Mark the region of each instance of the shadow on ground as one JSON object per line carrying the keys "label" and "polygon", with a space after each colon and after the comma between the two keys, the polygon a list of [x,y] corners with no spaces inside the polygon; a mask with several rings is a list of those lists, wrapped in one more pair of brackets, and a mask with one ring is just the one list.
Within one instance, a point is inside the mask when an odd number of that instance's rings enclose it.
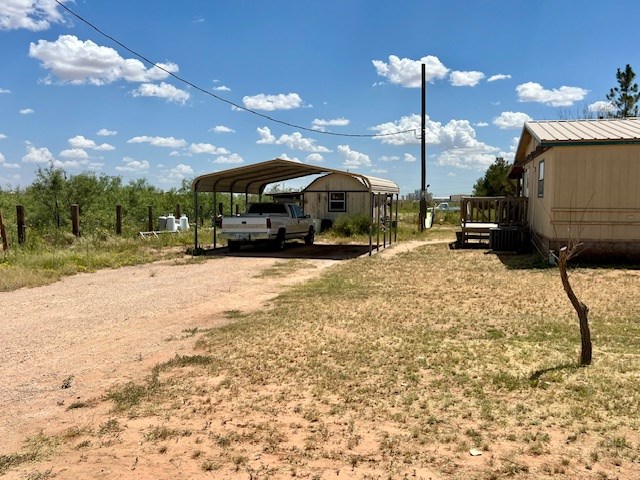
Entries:
{"label": "shadow on ground", "polygon": [[[284,250],[276,250],[270,245],[250,245],[242,246],[240,250],[236,252],[229,252],[228,248],[224,247],[220,247],[216,249],[206,249],[201,252],[207,256],[244,257],[295,259],[311,259],[344,260],[360,257],[369,253],[369,245],[337,244],[322,244],[306,245],[302,243],[294,242],[288,242]],[[374,246],[373,251],[376,251]]]}

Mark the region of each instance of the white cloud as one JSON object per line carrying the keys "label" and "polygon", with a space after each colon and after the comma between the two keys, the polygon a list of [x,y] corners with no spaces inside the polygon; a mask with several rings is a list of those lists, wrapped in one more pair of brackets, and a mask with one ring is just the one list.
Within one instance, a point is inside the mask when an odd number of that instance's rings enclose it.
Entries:
{"label": "white cloud", "polygon": [[21,167],[22,166],[16,163],[5,163],[4,160],[2,161],[0,161],[1,166],[4,168],[9,169],[20,169]]}
{"label": "white cloud", "polygon": [[382,162],[386,162],[395,161],[401,160],[399,156],[388,156],[384,155],[386,156],[382,156],[378,159]]}
{"label": "white cloud", "polygon": [[336,119],[327,120],[321,119],[314,119],[312,123],[312,127],[317,130],[321,131],[325,131],[325,127],[330,126],[345,126],[349,125],[350,121],[344,118],[338,118]]}
{"label": "white cloud", "polygon": [[371,171],[373,173],[388,173],[388,170],[380,168],[372,168]]}
{"label": "white cloud", "polygon": [[213,163],[224,164],[232,164],[243,163],[244,159],[239,155],[235,153],[234,153],[230,155],[222,155],[218,156],[214,161],[213,159]]}
{"label": "white cloud", "polygon": [[147,143],[153,146],[169,148],[179,148],[186,147],[187,143],[184,139],[179,139],[172,137],[162,137],[138,136],[132,138],[127,141],[127,143]]}
{"label": "white cloud", "polygon": [[8,137],[4,134],[0,133],[0,141],[1,139],[5,139]]}
{"label": "white cloud", "polygon": [[35,112],[35,110],[31,108],[24,108],[26,109],[22,109],[18,112],[21,114],[24,115],[34,114]]}
{"label": "white cloud", "polygon": [[287,160],[298,163],[302,163],[300,159],[297,157],[290,157],[285,153],[283,153],[279,155],[278,158],[285,160]]}
{"label": "white cloud", "polygon": [[99,136],[113,136],[117,135],[118,132],[116,131],[110,130],[103,128],[104,129],[100,129],[96,134]]}
{"label": "white cloud", "polygon": [[571,106],[574,102],[583,100],[589,91],[579,87],[575,87],[563,86],[558,89],[554,89],[550,90],[546,89],[540,84],[533,82],[527,82],[516,87],[519,102],[534,102],[541,103],[555,107],[566,106]]}
{"label": "white cloud", "polygon": [[260,94],[253,96],[247,96],[243,97],[243,103],[246,108],[256,110],[272,111],[277,110],[287,110],[302,107],[302,101],[300,97],[297,93],[286,94],[270,95]]}
{"label": "white cloud", "polygon": [[[62,23],[63,17],[56,3],[50,0],[2,0],[3,5],[0,8],[0,30],[26,29],[33,31],[40,31],[48,29],[52,23]],[[61,0],[61,3],[65,3],[69,0]]]}
{"label": "white cloud", "polygon": [[489,126],[489,123],[485,122],[478,122],[473,125],[476,127],[485,127]]}
{"label": "white cloud", "polygon": [[124,165],[114,167],[117,171],[130,172],[139,172],[148,171],[150,166],[149,162],[145,160],[142,161],[136,160],[130,157],[123,157],[122,161]]}
{"label": "white cloud", "polygon": [[180,156],[189,156],[191,155],[187,155],[179,151],[173,151],[169,153],[169,156],[177,157]]}
{"label": "white cloud", "polygon": [[94,140],[88,139],[81,135],[78,135],[67,140],[71,147],[83,149],[89,149],[101,151],[111,151],[116,149],[112,145],[105,143],[98,145]]}
{"label": "white cloud", "polygon": [[272,134],[269,128],[265,126],[261,128],[259,126],[257,129],[260,139],[255,143],[262,144],[285,145],[293,150],[298,150],[316,153],[327,153],[331,151],[323,146],[317,145],[315,140],[303,137],[300,132],[294,132],[292,135],[284,134],[277,138]]}
{"label": "white cloud", "polygon": [[7,94],[11,93],[11,91],[7,89],[0,88],[0,94]]}
{"label": "white cloud", "polygon": [[321,155],[317,153],[312,153],[306,157],[306,161],[312,163],[320,163],[324,162],[324,157]]}
{"label": "white cloud", "polygon": [[450,75],[450,81],[453,86],[475,86],[485,77],[484,73],[477,71],[453,71]]}
{"label": "white cloud", "polygon": [[591,112],[601,114],[610,114],[615,112],[616,108],[611,102],[605,101],[597,101],[588,105],[588,111]]}
{"label": "white cloud", "polygon": [[192,167],[188,165],[184,164],[179,164],[169,170],[169,177],[176,178],[181,180],[189,177],[194,174]]}
{"label": "white cloud", "polygon": [[343,159],[343,166],[356,169],[363,166],[368,167],[372,165],[371,161],[368,155],[362,153],[351,149],[349,145],[339,145],[337,148],[338,152],[342,155]]}
{"label": "white cloud", "polygon": [[510,79],[512,78],[510,74],[498,74],[490,76],[487,80],[487,82],[494,82],[494,81]]}
{"label": "white cloud", "polygon": [[0,154],[0,163],[6,162],[5,161],[5,157],[1,152]]}
{"label": "white cloud", "polygon": [[89,159],[89,155],[88,154],[84,149],[80,148],[74,148],[72,149],[67,149],[62,151],[59,156],[64,158],[83,159]]}
{"label": "white cloud", "polygon": [[521,112],[515,112],[508,111],[500,113],[500,116],[494,118],[492,123],[500,129],[521,129],[524,123],[533,120],[530,116],[525,113]]}
{"label": "white cloud", "polygon": [[401,59],[395,55],[390,55],[388,59],[388,63],[380,60],[373,60],[372,62],[379,76],[386,78],[389,82],[411,88],[417,88],[421,87],[422,80],[421,71],[421,64],[425,64],[426,81],[432,82],[436,79],[441,79],[445,77],[449,71],[436,56],[425,56],[418,60],[413,60],[406,58]]}
{"label": "white cloud", "polygon": [[190,94],[186,91],[164,82],[159,83],[161,84],[143,83],[137,89],[130,91],[134,97],[154,97],[163,98],[170,102],[180,103],[184,105],[186,101],[190,99]]}
{"label": "white cloud", "polygon": [[403,157],[403,161],[406,162],[414,162],[418,159],[413,155],[408,153],[405,153]]}
{"label": "white cloud", "polygon": [[218,155],[225,155],[231,152],[226,149],[221,147],[217,147],[211,144],[205,143],[192,143],[189,148],[189,152],[195,154],[202,154],[202,153]]}
{"label": "white cloud", "polygon": [[29,56],[40,60],[44,68],[52,72],[62,83],[103,85],[122,79],[132,82],[148,82],[161,80],[170,75],[167,71],[174,73],[178,71],[178,66],[172,63],[159,63],[158,65],[168,71],[154,67],[146,68],[142,62],[136,59],[123,59],[117,51],[109,47],[100,46],[90,40],[82,41],[72,35],[61,35],[55,42],[39,40],[37,44],[30,43]]}
{"label": "white cloud", "polygon": [[232,90],[228,87],[224,85],[220,85],[213,88],[214,91],[222,91],[227,92]]}
{"label": "white cloud", "polygon": [[216,133],[235,133],[235,130],[234,130],[229,127],[222,125],[218,125],[209,130],[210,131]]}
{"label": "white cloud", "polygon": [[[425,136],[427,144],[435,146],[441,152],[436,155],[436,163],[461,168],[469,168],[483,170],[495,160],[495,156],[499,156],[500,150],[483,142],[477,140],[475,131],[468,120],[452,120],[444,125],[427,118]],[[372,128],[380,133],[388,133],[410,129],[421,130],[421,119],[419,115],[411,115],[394,122],[389,122]],[[420,143],[420,139],[412,131],[407,134],[377,138],[383,143],[400,146]]]}
{"label": "white cloud", "polygon": [[22,157],[22,161],[26,163],[34,163],[38,164],[47,163],[53,163],[55,159],[52,153],[45,147],[38,148],[28,143],[26,147],[27,152],[25,156]]}

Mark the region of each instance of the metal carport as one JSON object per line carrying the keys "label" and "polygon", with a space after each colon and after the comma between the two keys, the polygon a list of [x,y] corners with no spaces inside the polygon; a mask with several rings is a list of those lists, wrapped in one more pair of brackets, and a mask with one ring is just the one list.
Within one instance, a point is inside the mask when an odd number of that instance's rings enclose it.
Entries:
{"label": "metal carport", "polygon": [[[214,206],[216,201],[215,197],[216,193],[230,193],[233,203],[233,194],[238,193],[262,195],[266,187],[272,183],[313,175],[333,173],[348,175],[358,178],[368,189],[372,199],[371,206],[371,221],[369,229],[369,245],[371,254],[373,246],[372,238],[374,214],[374,195],[391,197],[390,214],[393,215],[393,198],[395,194],[395,220],[397,226],[399,188],[395,182],[352,172],[344,171],[277,158],[272,160],[245,166],[202,175],[197,177],[193,180],[192,187],[194,193],[195,219],[198,214],[198,194],[205,192],[214,194]],[[198,231],[198,223],[196,220],[194,232],[194,242],[195,250],[199,250]],[[214,247],[215,249],[216,226],[213,221],[214,235]],[[378,202],[378,222],[380,218],[380,202]],[[379,228],[376,248],[379,248]],[[386,247],[386,228],[384,241]],[[386,201],[384,206],[386,218]],[[392,237],[389,233],[389,244]]]}

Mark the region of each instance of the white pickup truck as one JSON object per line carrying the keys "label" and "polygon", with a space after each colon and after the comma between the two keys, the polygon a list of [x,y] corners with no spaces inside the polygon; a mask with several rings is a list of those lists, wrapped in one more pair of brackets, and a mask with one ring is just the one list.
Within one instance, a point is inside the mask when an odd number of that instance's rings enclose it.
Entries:
{"label": "white pickup truck", "polygon": [[292,239],[304,239],[305,244],[310,245],[314,242],[315,232],[313,222],[308,215],[304,215],[302,210],[297,204],[277,203],[256,203],[250,205],[246,213],[238,216],[227,216],[222,218],[220,238],[227,239],[229,251],[237,251],[242,244],[250,244],[271,242],[280,250],[284,249],[286,241]]}

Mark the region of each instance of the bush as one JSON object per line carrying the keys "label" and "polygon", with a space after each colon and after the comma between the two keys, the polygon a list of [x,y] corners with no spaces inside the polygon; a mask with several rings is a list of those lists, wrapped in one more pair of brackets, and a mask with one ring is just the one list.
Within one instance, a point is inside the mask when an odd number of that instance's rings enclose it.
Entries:
{"label": "bush", "polygon": [[370,223],[370,217],[364,214],[356,214],[352,215],[339,216],[333,224],[332,229],[336,234],[346,237],[350,237],[359,235],[368,234]]}

